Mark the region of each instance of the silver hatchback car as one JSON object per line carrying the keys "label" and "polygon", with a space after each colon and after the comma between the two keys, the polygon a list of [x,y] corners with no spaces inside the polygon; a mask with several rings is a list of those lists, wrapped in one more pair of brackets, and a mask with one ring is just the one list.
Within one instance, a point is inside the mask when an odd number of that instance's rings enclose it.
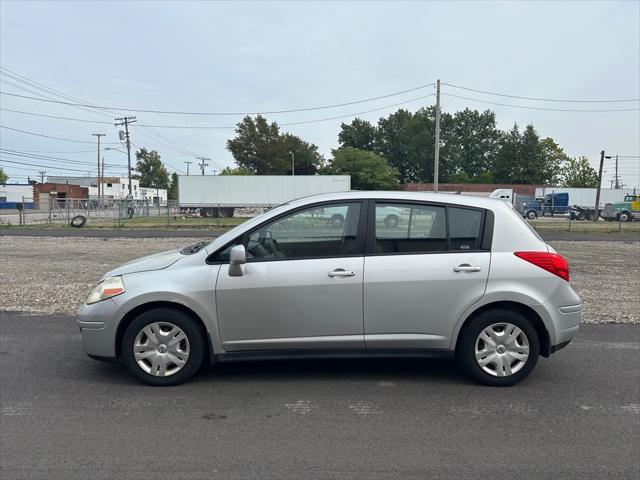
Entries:
{"label": "silver hatchback car", "polygon": [[532,371],[540,355],[547,356],[568,344],[577,332],[581,315],[581,301],[570,285],[567,261],[546,244],[507,203],[501,200],[457,195],[401,192],[349,192],[313,196],[289,202],[252,219],[212,241],[132,261],[104,275],[77,313],[85,351],[92,358],[122,362],[137,378],[150,385],[176,385],[190,378],[204,362],[293,358],[410,357],[456,357],[471,378],[488,385],[505,386],[517,383]]}

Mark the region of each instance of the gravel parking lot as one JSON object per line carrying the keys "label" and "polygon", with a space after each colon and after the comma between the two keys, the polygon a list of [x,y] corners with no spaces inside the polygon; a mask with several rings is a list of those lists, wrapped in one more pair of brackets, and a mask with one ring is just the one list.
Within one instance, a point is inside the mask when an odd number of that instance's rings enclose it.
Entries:
{"label": "gravel parking lot", "polygon": [[[81,238],[0,236],[0,283],[2,290],[0,297],[0,311],[25,312],[35,314],[73,314],[78,304],[84,301],[90,288],[103,273],[123,263],[141,256],[181,247],[201,240],[197,238]],[[572,283],[584,301],[583,321],[587,323],[640,323],[640,242],[610,241],[551,241],[550,245],[569,259],[572,275]]]}

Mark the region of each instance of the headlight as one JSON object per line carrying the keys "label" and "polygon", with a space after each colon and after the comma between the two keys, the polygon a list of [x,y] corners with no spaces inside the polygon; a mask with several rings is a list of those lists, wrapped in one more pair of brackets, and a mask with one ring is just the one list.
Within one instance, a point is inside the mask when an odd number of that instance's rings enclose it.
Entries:
{"label": "headlight", "polygon": [[86,304],[91,304],[111,298],[125,292],[124,284],[121,277],[111,277],[106,279],[98,284],[94,288],[90,293],[86,301]]}

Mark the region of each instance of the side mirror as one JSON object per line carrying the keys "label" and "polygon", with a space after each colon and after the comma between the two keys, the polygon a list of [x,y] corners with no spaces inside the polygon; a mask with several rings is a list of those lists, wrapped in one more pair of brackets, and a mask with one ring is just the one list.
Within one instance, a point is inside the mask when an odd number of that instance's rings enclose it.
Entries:
{"label": "side mirror", "polygon": [[229,272],[229,276],[243,276],[243,269],[242,265],[246,264],[246,253],[244,245],[236,245],[231,248],[230,255]]}

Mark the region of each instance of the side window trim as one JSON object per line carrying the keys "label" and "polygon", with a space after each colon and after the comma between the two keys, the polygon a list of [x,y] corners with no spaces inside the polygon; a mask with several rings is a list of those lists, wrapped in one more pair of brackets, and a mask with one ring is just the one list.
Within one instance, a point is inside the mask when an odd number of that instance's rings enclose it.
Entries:
{"label": "side window trim", "polygon": [[[368,203],[367,212],[366,245],[365,256],[421,255],[478,252],[491,251],[494,218],[494,214],[491,210],[479,207],[418,200],[400,199],[370,198],[366,203]],[[410,204],[445,208],[445,219],[447,243],[447,250],[438,251],[382,253],[376,252],[376,225],[375,210],[376,204],[383,204],[387,205],[396,204]],[[480,248],[471,250],[451,250],[451,239],[449,229],[449,208],[458,208],[479,211],[481,214],[481,230],[479,234],[480,244]]]}
{"label": "side window trim", "polygon": [[206,260],[206,264],[228,264],[228,261],[224,261],[212,260],[217,254],[234,245],[241,244],[246,247],[251,234],[260,229],[284,218],[302,211],[314,208],[325,208],[333,206],[349,204],[360,204],[360,211],[355,245],[355,249],[357,253],[330,257],[322,257],[318,256],[291,258],[265,259],[254,259],[248,260],[248,263],[254,263],[274,261],[290,261],[320,258],[340,258],[365,256],[365,235],[367,226],[368,212],[368,203],[366,199],[344,199],[342,200],[334,200],[305,205],[282,213],[254,227],[228,242],[208,256]]}

